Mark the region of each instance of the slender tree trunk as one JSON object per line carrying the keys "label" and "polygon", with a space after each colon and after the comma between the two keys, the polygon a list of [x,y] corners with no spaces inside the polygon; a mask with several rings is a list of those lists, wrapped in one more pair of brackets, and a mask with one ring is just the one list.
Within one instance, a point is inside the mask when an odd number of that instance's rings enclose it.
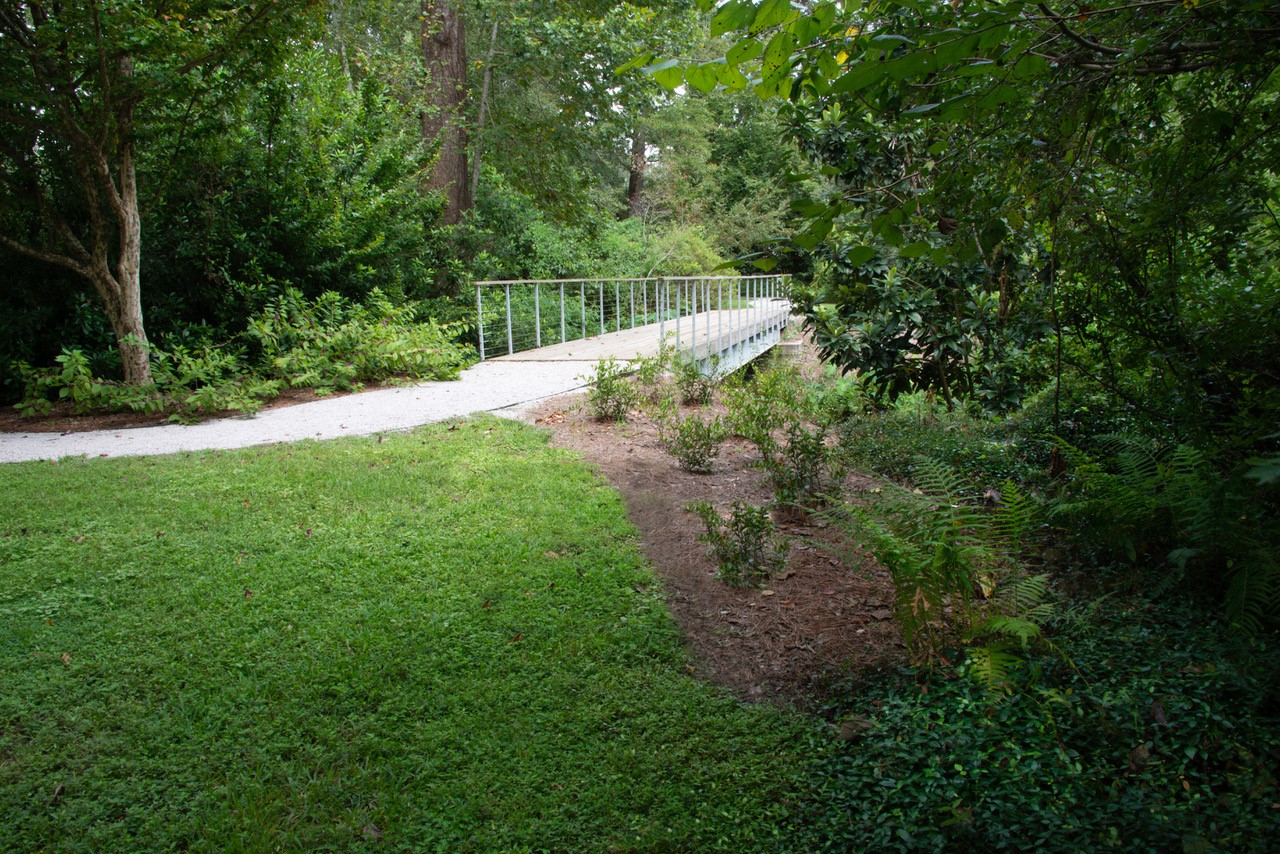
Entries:
{"label": "slender tree trunk", "polygon": [[472,155],[472,171],[469,192],[473,203],[477,196],[481,174],[481,156],[482,134],[487,118],[489,97],[492,83],[494,57],[496,53],[497,39],[499,31],[499,22],[495,21],[492,27],[490,40],[484,66],[483,81],[475,131]]}
{"label": "slender tree trunk", "polygon": [[643,217],[645,206],[644,192],[645,188],[645,174],[647,167],[645,132],[641,129],[637,128],[632,137],[632,144],[629,180],[627,195],[627,206],[626,217]]}
{"label": "slender tree trunk", "polygon": [[467,132],[463,113],[467,95],[465,37],[463,19],[455,4],[447,0],[421,0],[422,27],[421,44],[424,67],[428,80],[428,106],[422,116],[422,132],[425,145],[438,149],[438,159],[423,189],[443,192],[445,200],[444,222],[455,225],[472,205],[467,164]]}

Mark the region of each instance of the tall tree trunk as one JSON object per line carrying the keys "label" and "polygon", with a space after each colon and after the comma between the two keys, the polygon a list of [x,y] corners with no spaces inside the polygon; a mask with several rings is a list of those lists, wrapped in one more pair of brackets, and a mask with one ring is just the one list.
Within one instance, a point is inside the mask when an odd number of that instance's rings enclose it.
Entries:
{"label": "tall tree trunk", "polygon": [[425,145],[438,148],[438,159],[424,188],[428,191],[441,191],[445,198],[444,222],[455,225],[472,205],[467,164],[467,132],[463,112],[467,96],[465,38],[463,19],[455,4],[447,0],[422,0],[420,7],[423,27],[421,41],[424,69],[428,79],[428,107],[422,118],[422,132]]}
{"label": "tall tree trunk", "polygon": [[626,217],[643,217],[645,210],[644,192],[647,163],[645,134],[642,129],[637,129],[633,134],[627,198],[627,206]]}

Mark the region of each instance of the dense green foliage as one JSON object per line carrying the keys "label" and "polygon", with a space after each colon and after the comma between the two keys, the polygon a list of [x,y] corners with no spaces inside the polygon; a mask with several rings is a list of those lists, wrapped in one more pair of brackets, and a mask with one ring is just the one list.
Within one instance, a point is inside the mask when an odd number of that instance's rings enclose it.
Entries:
{"label": "dense green foliage", "polygon": [[[1194,610],[1134,602],[1063,612],[1050,626],[1059,650],[1038,655],[1016,694],[995,696],[967,675],[972,659],[930,671],[887,673],[832,709],[850,743],[842,755],[826,764],[819,786],[823,794],[795,847],[802,850],[977,851],[1037,849],[1047,851],[1267,851],[1280,833],[1276,768],[1280,766],[1280,738],[1273,687],[1265,674],[1240,669],[1238,651],[1223,642],[1220,627],[1195,625]],[[1275,650],[1264,650],[1273,669]]]}
{"label": "dense green foliage", "polygon": [[[643,73],[614,73],[639,50],[694,50],[705,38],[691,3],[572,0],[550,3],[485,0],[457,4],[466,23],[465,113],[476,205],[455,225],[444,225],[441,195],[423,189],[439,155],[439,140],[422,138],[434,80],[424,66],[417,0],[327,1],[290,16],[292,0],[262,4],[263,21],[241,34],[235,27],[244,20],[215,3],[106,15],[102,35],[80,25],[95,5],[79,0],[60,6],[68,26],[76,25],[76,62],[91,60],[98,46],[145,44],[146,73],[155,78],[132,129],[139,202],[141,307],[157,383],[164,384],[162,354],[222,347],[292,288],[310,300],[332,291],[360,305],[380,297],[445,322],[460,320],[470,311],[469,281],[496,278],[702,274],[789,231],[787,203],[801,191],[786,180],[799,161],[796,146],[782,140],[776,111],[743,93],[669,95]],[[0,244],[0,262],[8,274],[0,296],[0,398],[14,402],[24,393],[17,361],[47,369],[63,351],[82,351],[93,376],[106,383],[120,382],[119,333],[79,274]],[[62,175],[43,212],[29,192],[31,138],[16,122],[0,133],[0,218],[5,232],[41,248],[56,242],[58,217],[73,223],[87,216],[78,177]],[[251,36],[254,49],[186,69],[205,41],[214,51]],[[17,5],[12,23],[57,35],[30,4]],[[7,104],[20,116],[34,95],[14,88]],[[82,92],[89,113],[107,96],[91,87]],[[641,194],[628,199],[628,178],[643,174]],[[22,64],[5,39],[0,62]],[[638,165],[633,152],[635,139],[647,140]],[[238,358],[238,343],[218,355]]]}
{"label": "dense green foliage", "polygon": [[814,748],[812,724],[774,709],[744,706],[687,676],[678,634],[616,493],[533,430],[494,419],[391,436],[164,458],[16,464],[0,470],[0,839],[18,849],[351,848],[369,844],[448,850],[750,849],[784,837],[788,815],[804,792],[804,753]]}
{"label": "dense green foliage", "polygon": [[26,415],[49,413],[54,403],[69,403],[75,413],[103,410],[168,413],[176,422],[229,410],[252,413],[286,386],[314,388],[318,394],[355,389],[369,382],[454,379],[475,357],[473,349],[456,343],[459,324],[442,325],[420,317],[420,304],[395,305],[375,288],[362,305],[329,291],[310,302],[291,287],[252,318],[236,345],[175,345],[170,351],[152,347],[152,384],[129,385],[95,376],[89,358],[79,349],[66,351],[55,359],[59,367],[40,370],[19,361],[15,366],[25,388],[18,408]]}

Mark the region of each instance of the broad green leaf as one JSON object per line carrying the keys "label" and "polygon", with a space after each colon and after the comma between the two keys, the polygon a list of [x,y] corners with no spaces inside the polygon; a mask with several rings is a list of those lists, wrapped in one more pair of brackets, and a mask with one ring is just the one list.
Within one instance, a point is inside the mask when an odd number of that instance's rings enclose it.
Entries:
{"label": "broad green leaf", "polygon": [[827,29],[831,27],[835,20],[837,11],[835,2],[826,2],[818,5],[813,11],[812,16],[819,24],[822,29]]}
{"label": "broad green leaf", "polygon": [[766,273],[771,271],[777,267],[779,261],[775,258],[764,258],[751,262],[756,268]]}
{"label": "broad green leaf", "polygon": [[873,61],[865,61],[856,65],[848,72],[834,81],[832,88],[833,92],[842,93],[856,92],[880,82],[886,77],[885,63]]}
{"label": "broad green leaf", "polygon": [[830,81],[834,81],[840,74],[840,68],[839,64],[834,56],[827,52],[823,52],[818,56],[817,63],[819,72],[825,76]]}
{"label": "broad green leaf", "polygon": [[648,74],[657,82],[668,90],[676,90],[684,81],[684,72],[677,60],[670,59],[653,66],[649,66],[643,69]]}
{"label": "broad green leaf", "polygon": [[929,103],[912,107],[902,112],[902,116],[909,116],[913,117],[918,116],[925,115],[938,109],[941,104],[935,103]]}
{"label": "broad green leaf", "polygon": [[979,40],[976,36],[961,37],[957,35],[954,39],[940,43],[936,46],[936,54],[940,64],[946,66],[971,57],[977,52]]}
{"label": "broad green leaf", "polygon": [[710,26],[710,34],[712,38],[716,38],[729,32],[739,30],[750,24],[755,14],[755,10],[752,5],[741,0],[731,0],[722,6],[712,20]]}
{"label": "broad green leaf", "polygon": [[913,45],[916,43],[909,38],[901,35],[889,34],[882,34],[871,37],[868,44],[876,49],[891,50],[903,45]]}
{"label": "broad green leaf", "polygon": [[1019,59],[1013,68],[1012,77],[1016,80],[1031,80],[1044,74],[1050,70],[1049,62],[1040,56],[1028,54]]}
{"label": "broad green leaf", "polygon": [[825,30],[813,17],[805,16],[797,19],[788,26],[788,31],[794,35],[800,45],[806,45]]}
{"label": "broad green leaf", "polygon": [[794,11],[791,6],[790,0],[766,0],[757,10],[749,31],[754,34],[759,33],[766,29],[785,23],[792,15]]}
{"label": "broad green leaf", "polygon": [[926,51],[918,51],[906,55],[884,64],[886,73],[895,80],[902,80],[926,75],[936,70],[937,62],[933,53]]}
{"label": "broad green leaf", "polygon": [[977,108],[988,110],[1019,99],[1021,95],[1018,89],[1008,85],[1000,85],[980,98],[977,102]]}
{"label": "broad green leaf", "polygon": [[795,237],[796,243],[806,250],[812,249],[824,240],[832,232],[833,222],[830,218],[823,218],[813,221],[806,231]]}
{"label": "broad green leaf", "polygon": [[790,66],[794,50],[797,46],[795,38],[791,33],[783,31],[774,35],[765,48],[762,65],[762,70],[766,77]]}
{"label": "broad green leaf", "polygon": [[650,53],[645,53],[637,56],[625,64],[615,69],[615,74],[620,75],[636,69],[644,68],[650,65],[654,58],[654,54]]}
{"label": "broad green leaf", "polygon": [[736,65],[727,65],[722,66],[719,75],[719,82],[731,90],[739,91],[746,88],[749,84],[749,80],[739,69]]}
{"label": "broad green leaf", "polygon": [[753,60],[761,55],[763,48],[762,43],[753,37],[748,37],[734,45],[726,54],[726,61],[734,65]]}
{"label": "broad green leaf", "polygon": [[907,245],[901,248],[899,252],[900,257],[909,259],[921,257],[928,253],[931,248],[927,242],[919,241]]}
{"label": "broad green leaf", "polygon": [[692,87],[703,93],[708,93],[714,90],[719,83],[721,71],[726,67],[724,60],[720,59],[702,63],[685,69],[685,78]]}
{"label": "broad green leaf", "polygon": [[871,260],[877,253],[873,246],[861,245],[851,248],[845,255],[845,259],[848,264],[854,267],[860,266]]}

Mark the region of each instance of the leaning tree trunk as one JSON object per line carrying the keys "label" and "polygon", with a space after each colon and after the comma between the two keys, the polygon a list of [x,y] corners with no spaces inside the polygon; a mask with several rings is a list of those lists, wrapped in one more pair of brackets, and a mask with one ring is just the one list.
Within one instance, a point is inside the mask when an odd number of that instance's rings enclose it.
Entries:
{"label": "leaning tree trunk", "polygon": [[[67,147],[87,221],[69,222],[47,184],[36,181],[23,189],[51,233],[50,248],[37,247],[0,232],[0,245],[34,258],[69,269],[93,285],[115,335],[125,383],[136,387],[152,383],[149,355],[150,350],[144,326],[140,292],[141,220],[138,202],[133,123],[136,101],[125,97],[109,105],[113,134],[90,134],[67,114],[63,128],[69,143]],[[125,54],[115,59],[116,80],[133,77],[133,61]]]}
{"label": "leaning tree trunk", "polygon": [[110,289],[111,282],[105,279],[98,287],[114,330],[123,367],[125,382],[130,385],[145,385],[151,382],[148,340],[144,329],[140,281],[141,243],[141,218],[139,212],[134,157],[131,140],[122,145],[119,167],[120,186],[118,218],[119,255],[114,278],[114,289]]}
{"label": "leaning tree trunk", "polygon": [[463,20],[457,7],[448,0],[421,0],[422,29],[421,45],[424,67],[428,80],[428,107],[421,118],[424,145],[438,147],[438,159],[425,185],[425,190],[442,192],[445,199],[444,222],[455,225],[472,205],[467,164],[467,133],[463,114],[467,95],[465,37]]}

